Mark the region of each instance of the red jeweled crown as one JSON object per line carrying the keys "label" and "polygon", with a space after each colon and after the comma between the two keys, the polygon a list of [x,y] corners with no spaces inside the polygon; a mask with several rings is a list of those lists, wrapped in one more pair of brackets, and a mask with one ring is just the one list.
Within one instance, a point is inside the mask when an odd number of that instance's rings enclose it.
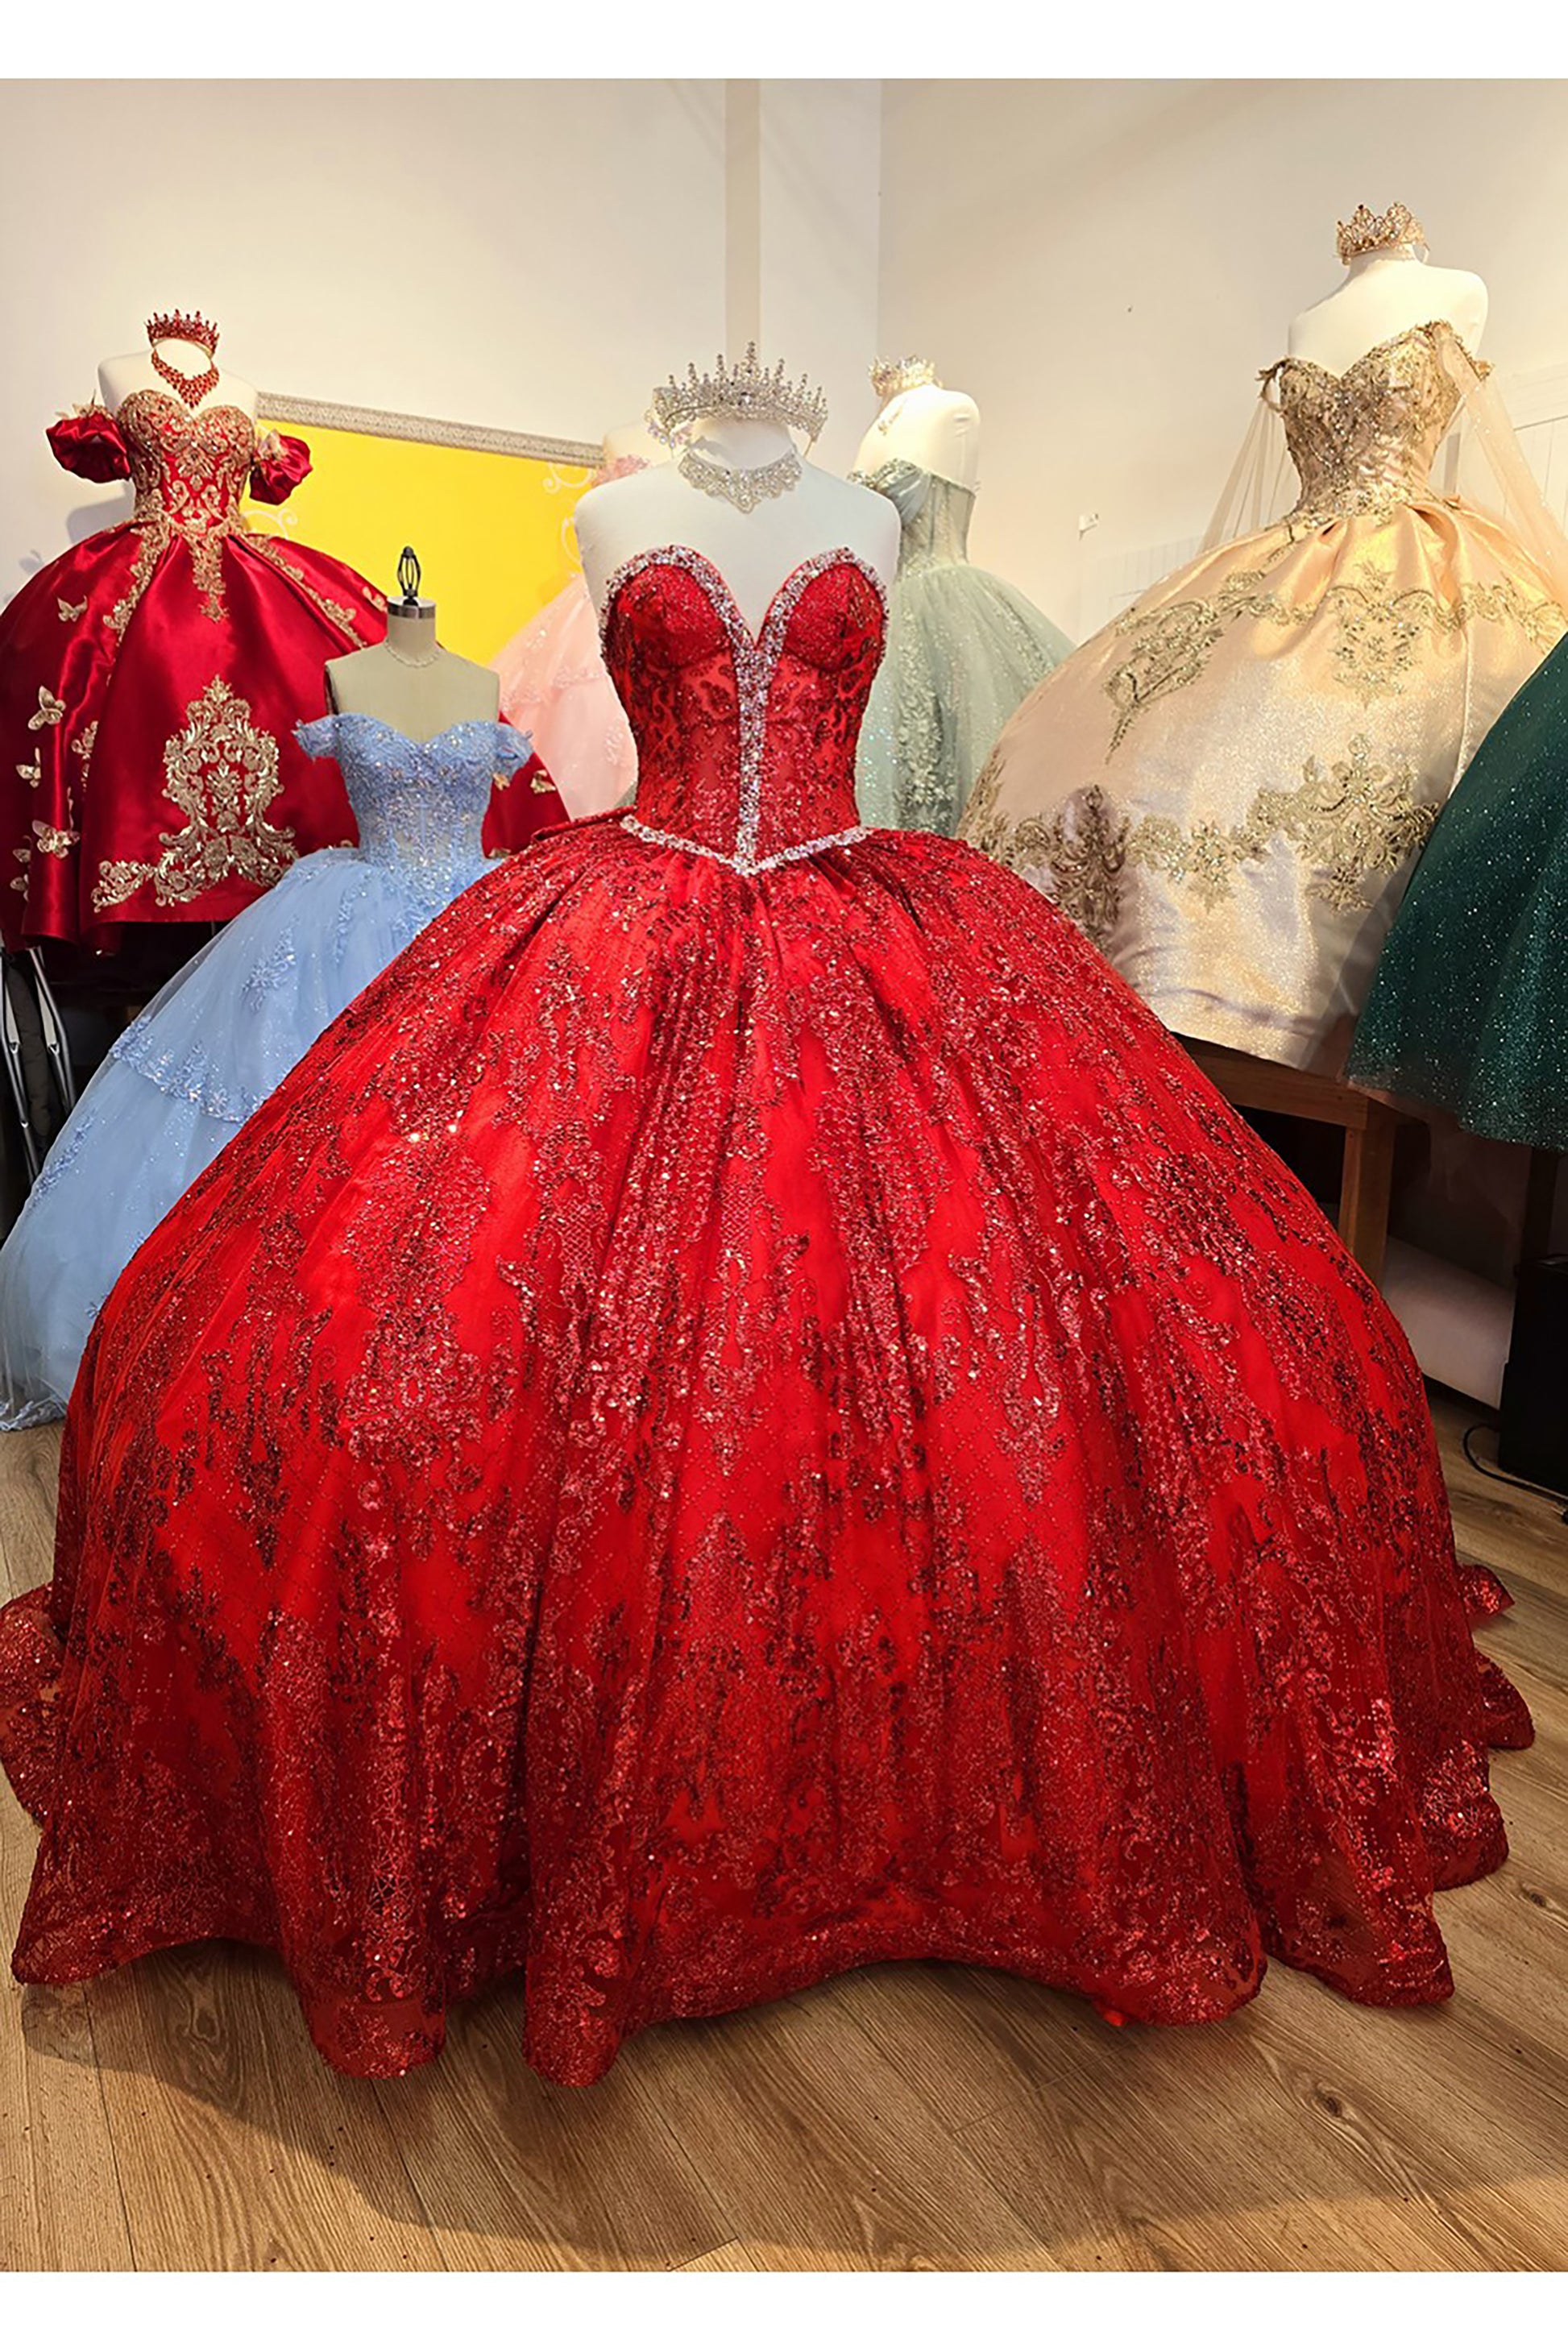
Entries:
{"label": "red jeweled crown", "polygon": [[154,346],[164,340],[180,340],[205,349],[210,358],[214,355],[219,337],[218,328],[197,313],[188,314],[175,312],[155,314],[145,323],[149,343]]}

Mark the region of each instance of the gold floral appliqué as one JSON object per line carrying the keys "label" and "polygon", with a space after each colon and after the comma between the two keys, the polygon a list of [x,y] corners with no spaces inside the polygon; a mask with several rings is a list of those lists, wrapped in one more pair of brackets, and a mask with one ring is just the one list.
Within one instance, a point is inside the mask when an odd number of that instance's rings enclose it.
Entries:
{"label": "gold floral appliqu\u00e9", "polygon": [[1242,823],[1231,829],[1203,822],[1187,828],[1170,816],[1145,816],[1125,836],[1125,860],[1186,887],[1208,911],[1230,897],[1237,870],[1264,856],[1276,839],[1285,838],[1317,872],[1306,885],[1308,895],[1344,911],[1371,906],[1364,884],[1370,875],[1393,872],[1423,846],[1438,811],[1416,801],[1417,775],[1408,762],[1390,767],[1381,763],[1366,736],[1351,740],[1347,756],[1327,764],[1313,757],[1305,762],[1302,783],[1289,792],[1265,789],[1257,793]]}
{"label": "gold floral appliqu\u00e9", "polygon": [[159,906],[184,905],[231,877],[264,888],[277,880],[293,861],[298,847],[291,830],[272,826],[265,814],[280,789],[277,740],[255,725],[248,704],[222,679],[216,679],[188,707],[185,728],[170,739],[164,751],[165,790],[186,819],[183,827],[160,835],[161,853],[153,861],[106,860],[92,890],[93,906],[100,911],[121,905],[149,883]]}

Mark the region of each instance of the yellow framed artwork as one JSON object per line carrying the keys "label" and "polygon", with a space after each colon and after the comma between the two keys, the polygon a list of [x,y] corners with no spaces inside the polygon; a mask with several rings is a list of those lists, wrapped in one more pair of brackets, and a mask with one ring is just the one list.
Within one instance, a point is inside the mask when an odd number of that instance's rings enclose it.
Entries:
{"label": "yellow framed artwork", "polygon": [[251,527],[320,548],[352,564],[395,599],[398,560],[405,545],[413,546],[422,567],[422,593],[436,601],[442,643],[454,652],[485,663],[566,583],[578,565],[571,513],[600,459],[595,446],[264,393],[258,408],[261,424],[308,440],[314,470],[280,509],[250,504],[246,519]]}

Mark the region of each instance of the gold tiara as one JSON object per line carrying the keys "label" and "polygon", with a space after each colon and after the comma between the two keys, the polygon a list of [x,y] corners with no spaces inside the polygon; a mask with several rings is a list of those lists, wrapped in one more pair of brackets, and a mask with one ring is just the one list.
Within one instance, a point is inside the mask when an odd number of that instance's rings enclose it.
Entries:
{"label": "gold tiara", "polygon": [[1384,214],[1373,215],[1364,204],[1359,205],[1349,221],[1337,224],[1337,247],[1341,262],[1348,265],[1352,259],[1372,252],[1396,249],[1426,242],[1423,227],[1405,205],[1396,202]]}
{"label": "gold tiara", "polygon": [[650,429],[658,438],[671,446],[681,429],[707,416],[734,416],[752,421],[778,423],[803,432],[809,445],[816,440],[827,418],[826,398],[820,386],[812,389],[804,374],[795,384],[787,381],[782,359],[771,371],[761,367],[754,341],[748,344],[743,361],[736,367],[719,356],[714,371],[700,375],[691,362],[684,382],[673,376],[653,393],[647,416]]}
{"label": "gold tiara", "polygon": [[936,385],[939,382],[935,369],[930,362],[919,356],[910,355],[896,359],[878,359],[870,369],[870,383],[879,399],[886,403],[901,393],[925,385]]}

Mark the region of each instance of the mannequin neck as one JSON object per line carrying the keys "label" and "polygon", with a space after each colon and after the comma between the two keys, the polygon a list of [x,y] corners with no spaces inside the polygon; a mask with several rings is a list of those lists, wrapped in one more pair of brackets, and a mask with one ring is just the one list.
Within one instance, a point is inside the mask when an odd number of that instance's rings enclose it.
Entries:
{"label": "mannequin neck", "polygon": [[216,362],[205,347],[182,339],[165,338],[150,346],[150,352],[162,359],[168,365],[189,376],[199,376]]}
{"label": "mannequin neck", "polygon": [[423,666],[433,663],[440,650],[437,635],[435,604],[422,602],[416,609],[404,610],[393,605],[388,608],[385,642],[389,651],[407,666]]}
{"label": "mannequin neck", "polygon": [[718,415],[700,419],[684,446],[693,448],[716,464],[750,470],[771,465],[795,447],[790,433],[784,425],[731,415]]}
{"label": "mannequin neck", "polygon": [[1403,272],[1412,267],[1422,268],[1426,266],[1424,257],[1408,247],[1372,252],[1357,257],[1346,266],[1345,284],[1349,285],[1381,277]]}

